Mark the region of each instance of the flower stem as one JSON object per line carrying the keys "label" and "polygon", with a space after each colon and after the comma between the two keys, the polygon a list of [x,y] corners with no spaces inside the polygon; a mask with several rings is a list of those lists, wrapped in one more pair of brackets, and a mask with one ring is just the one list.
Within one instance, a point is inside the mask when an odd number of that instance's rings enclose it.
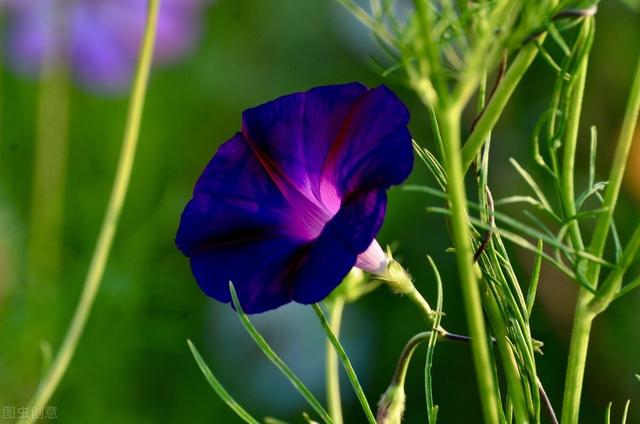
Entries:
{"label": "flower stem", "polygon": [[499,422],[497,388],[491,364],[484,318],[477,276],[473,266],[473,254],[469,226],[462,160],[460,153],[460,115],[456,111],[446,110],[441,115],[441,127],[447,160],[448,190],[450,197],[452,216],[451,220],[452,230],[467,320],[471,338],[471,345],[476,372],[478,380],[480,396],[485,423],[495,423]]}
{"label": "flower stem", "polygon": [[591,329],[593,320],[596,316],[590,312],[588,308],[588,303],[592,295],[585,289],[581,288],[579,293],[572,331],[564,392],[561,423],[568,424],[578,423],[578,418],[582,386]]}
{"label": "flower stem", "polygon": [[313,308],[329,340],[343,364],[345,371],[350,381],[367,419],[370,424],[376,424],[376,420],[371,409],[368,401],[360,384],[354,369],[344,349],[334,333],[321,308],[318,304],[312,304]]}
{"label": "flower stem", "polygon": [[[339,364],[337,355],[330,340],[326,341],[326,384],[328,408],[331,416],[336,424],[343,424],[339,375]],[[341,323],[345,302],[344,298],[337,296],[329,305],[329,318],[331,330],[338,339],[340,330]]]}
{"label": "flower stem", "polygon": [[497,87],[494,93],[476,124],[473,131],[467,140],[462,150],[462,167],[465,172],[477,156],[487,137],[490,134],[502,113],[509,99],[525,73],[538,53],[538,46],[534,43],[530,43],[521,49],[517,56],[507,71],[503,79]]}
{"label": "flower stem", "polygon": [[[73,356],[86,324],[102,279],[128,188],[136,150],[147,84],[152,58],[160,0],[150,0],[145,32],[134,81],[121,153],[111,195],[102,226],[85,281],[82,294],[69,327],[59,351],[47,373],[29,404],[29,410],[41,409],[47,404],[65,373]],[[33,422],[33,417],[20,421],[24,423]]]}
{"label": "flower stem", "polygon": [[[589,253],[600,258],[603,254],[623,178],[635,128],[640,110],[640,58],[639,58],[619,138],[617,145],[606,191],[604,196],[603,211],[598,217],[589,249]],[[566,378],[561,423],[566,424],[573,424],[578,422],[581,392],[591,327],[593,320],[599,311],[594,310],[591,301],[594,296],[588,290],[581,288],[578,295],[571,340]],[[600,266],[593,261],[588,269],[587,278],[595,288],[599,279]]]}

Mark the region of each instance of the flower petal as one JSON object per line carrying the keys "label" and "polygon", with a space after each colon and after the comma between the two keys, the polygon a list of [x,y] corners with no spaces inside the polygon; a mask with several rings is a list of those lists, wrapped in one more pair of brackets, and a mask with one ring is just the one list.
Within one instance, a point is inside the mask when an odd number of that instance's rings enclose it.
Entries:
{"label": "flower petal", "polygon": [[231,280],[236,288],[241,304],[247,313],[256,313],[275,308],[292,300],[291,288],[293,271],[308,241],[299,229],[300,221],[305,217],[304,210],[295,212],[242,135],[238,133],[220,147],[195,185],[193,197],[184,209],[175,242],[181,251],[190,258],[193,273],[200,287],[206,294],[223,302],[230,302],[228,284]]}
{"label": "flower petal", "polygon": [[[333,141],[337,138],[354,104],[368,89],[358,82],[349,84],[325,86],[315,88],[303,93],[294,93],[245,111],[243,115],[243,133],[255,143],[301,191],[320,199],[320,182],[325,159],[330,151]],[[333,209],[340,208],[338,200]]]}
{"label": "flower petal", "polygon": [[410,134],[407,125],[409,121],[409,112],[395,94],[385,86],[380,86],[362,96],[354,106],[349,118],[344,124],[339,137],[333,143],[332,148],[326,160],[322,179],[333,183],[340,193],[349,194],[356,190],[375,188],[388,188],[401,183],[408,177],[413,166],[413,151]]}
{"label": "flower petal", "polygon": [[201,289],[208,295],[222,302],[230,303],[229,281],[233,283],[243,310],[249,314],[262,312],[275,308],[292,301],[291,286],[291,264],[294,264],[299,253],[299,245],[286,238],[275,238],[212,248],[197,254],[191,257],[191,265],[193,273]]}
{"label": "flower petal", "polygon": [[287,176],[297,188],[308,195],[312,195],[334,213],[339,209],[340,197],[361,188],[388,187],[403,181],[411,171],[413,163],[411,137],[407,127],[409,115],[405,106],[389,89],[383,86],[370,90],[358,83],[313,88],[305,93],[291,94],[246,111],[243,115],[243,134],[271,159],[282,174]]}
{"label": "flower petal", "polygon": [[178,247],[185,255],[190,256],[220,246],[243,243],[286,234],[289,205],[283,196],[252,152],[242,134],[238,133],[222,145],[206,167],[196,184],[193,196],[183,212],[176,240]]}
{"label": "flower petal", "polygon": [[305,304],[318,302],[327,296],[342,280],[356,263],[357,257],[370,246],[382,224],[386,208],[386,192],[382,188],[370,191],[358,193],[345,200],[339,212],[327,223],[319,237],[313,242],[304,256],[299,261],[294,279],[293,292],[293,300]]}

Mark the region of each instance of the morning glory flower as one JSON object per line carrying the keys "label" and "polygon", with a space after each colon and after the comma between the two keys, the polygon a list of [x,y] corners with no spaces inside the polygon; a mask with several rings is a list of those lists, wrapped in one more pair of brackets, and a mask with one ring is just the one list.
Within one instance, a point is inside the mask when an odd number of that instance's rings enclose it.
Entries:
{"label": "morning glory flower", "polygon": [[[147,0],[7,0],[6,5],[7,39],[5,45],[9,64],[14,71],[33,76],[39,75],[49,55],[58,55],[60,60],[68,60],[74,79],[82,85],[94,91],[121,91],[127,88],[134,72],[147,15]],[[202,0],[163,0],[160,7],[155,50],[155,63],[164,64],[177,60],[191,49],[199,33]]]}
{"label": "morning glory flower", "polygon": [[404,181],[411,172],[413,161],[411,136],[408,129],[409,113],[403,103],[385,85],[371,90],[360,83],[316,87],[306,92],[288,95],[243,112],[241,131],[221,145],[202,173],[182,214],[176,240],[178,248],[190,259],[192,271],[201,289],[208,295],[222,302],[230,302],[229,281],[233,282],[243,309],[248,313],[256,313],[275,308],[292,301],[307,304],[323,300],[341,281],[353,266],[384,276],[389,260],[375,239],[384,218],[387,200],[386,190]]}

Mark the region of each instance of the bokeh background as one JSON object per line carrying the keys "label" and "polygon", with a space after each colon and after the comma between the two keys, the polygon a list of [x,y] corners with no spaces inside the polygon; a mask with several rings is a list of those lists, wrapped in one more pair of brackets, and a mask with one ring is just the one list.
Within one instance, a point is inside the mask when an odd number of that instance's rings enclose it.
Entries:
{"label": "bokeh background", "polygon": [[[240,327],[232,310],[205,297],[195,284],[186,259],[175,249],[174,238],[180,213],[201,170],[218,146],[239,129],[242,110],[290,92],[305,90],[313,86],[358,80],[370,85],[388,84],[411,106],[413,135],[421,144],[432,146],[426,113],[398,80],[380,78],[370,57],[380,54],[365,29],[333,1],[218,0],[204,10],[202,33],[197,45],[181,62],[152,72],[132,182],[113,250],[96,304],[71,366],[50,404],[56,406],[60,423],[240,423],[206,383],[187,348],[186,338],[192,339],[224,386],[255,416],[276,416],[294,423],[303,423],[300,411],[309,409],[302,399],[273,368]],[[0,405],[25,406],[36,386],[49,349],[58,347],[78,298],[109,194],[125,123],[127,95],[94,94],[71,84],[69,103],[69,143],[60,266],[57,273],[28,281],[27,258],[39,84],[6,68],[5,53],[0,60]],[[619,1],[601,2],[587,88],[579,154],[578,191],[586,184],[589,124],[599,126],[598,177],[606,176],[640,44],[640,14]],[[618,417],[626,399],[632,399],[630,422],[640,422],[640,382],[633,375],[640,372],[640,290],[615,303],[595,324],[586,374],[581,423],[602,423],[607,402],[614,401],[614,417]],[[436,288],[424,255],[433,255],[445,279],[445,326],[456,333],[467,333],[453,257],[445,252],[449,241],[444,218],[426,214],[425,207],[439,202],[422,195],[395,188],[391,193],[386,221],[378,238],[381,244],[392,244],[428,299],[434,299]],[[346,309],[343,340],[371,402],[376,402],[387,386],[401,348],[410,337],[424,328],[418,312],[406,301],[382,288]],[[538,117],[546,108],[554,77],[552,68],[538,59],[518,89],[494,135],[491,183],[495,198],[527,191],[507,159],[514,156],[544,182],[531,160],[531,133]],[[533,336],[544,343],[544,356],[537,357],[540,375],[555,406],[559,410],[576,286],[545,265],[533,318]],[[270,342],[320,398],[324,398],[324,339],[311,308],[291,305],[253,318]],[[433,369],[435,396],[443,423],[480,422],[480,413],[470,352],[466,345],[439,343]],[[623,240],[640,218],[640,143],[638,139],[617,216]],[[406,423],[424,422],[423,357],[420,350],[409,371]],[[346,379],[343,383],[346,423],[365,422]],[[513,250],[523,281],[527,281],[533,258],[526,252]],[[434,185],[425,167],[418,161],[410,181]]]}

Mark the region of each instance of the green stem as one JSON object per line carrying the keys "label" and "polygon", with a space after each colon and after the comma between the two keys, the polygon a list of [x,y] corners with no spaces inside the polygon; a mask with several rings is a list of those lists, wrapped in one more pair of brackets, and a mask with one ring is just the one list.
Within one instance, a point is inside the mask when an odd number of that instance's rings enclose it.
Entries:
{"label": "green stem", "polygon": [[[640,111],[640,56],[638,62],[635,72],[631,90],[624,117],[621,130],[615,152],[606,190],[605,192],[603,205],[604,211],[598,217],[595,228],[589,251],[594,255],[600,257],[603,253],[611,223],[617,202],[625,171],[631,145],[633,141],[633,137]],[[599,275],[600,266],[596,264],[592,264],[592,281],[596,282]]]}
{"label": "green stem", "polygon": [[464,176],[460,151],[460,115],[454,111],[448,110],[442,114],[441,127],[447,161],[448,188],[452,214],[451,222],[456,256],[468,326],[470,331],[472,352],[479,385],[479,391],[485,423],[497,423],[499,419],[497,405],[497,387],[492,370],[478,282],[473,265],[473,254],[467,209],[467,202],[464,184]]}
{"label": "green stem", "polygon": [[[121,153],[112,192],[103,223],[84,284],[83,291],[66,335],[56,357],[29,404],[29,411],[43,408],[48,402],[66,371],[82,335],[99,287],[110,251],[128,188],[136,150],[147,84],[151,63],[156,31],[159,6],[159,0],[150,0],[145,33],[134,81]],[[33,422],[33,418],[28,418],[21,421],[23,423]]]}
{"label": "green stem", "polygon": [[476,158],[487,138],[493,129],[501,115],[509,99],[525,73],[538,53],[538,48],[534,43],[530,43],[522,48],[507,71],[502,81],[495,91],[487,105],[481,117],[477,122],[473,132],[471,133],[462,150],[462,167],[465,172]]}
{"label": "green stem", "polygon": [[[614,157],[603,204],[604,210],[597,219],[589,250],[592,255],[602,257],[622,182],[637,120],[640,109],[640,57],[632,85],[631,91]],[[578,422],[581,392],[591,326],[593,320],[597,314],[590,304],[594,296],[587,290],[581,287],[578,297],[571,339],[563,402],[562,424],[573,424]],[[590,263],[587,276],[587,280],[596,288],[599,279],[600,265],[596,263]]]}
{"label": "green stem", "polygon": [[564,393],[561,423],[566,424],[571,424],[578,423],[579,409],[584,373],[592,323],[595,316],[588,308],[588,303],[592,295],[584,289],[580,289],[572,331]]}
{"label": "green stem", "polygon": [[622,297],[639,287],[640,287],[640,276],[638,276],[630,282],[628,283],[615,295],[614,300],[616,300]]}
{"label": "green stem", "polygon": [[[340,387],[338,359],[337,355],[330,340],[327,340],[326,347],[326,384],[328,407],[330,414],[336,424],[343,424]],[[338,338],[340,330],[342,316],[345,304],[344,298],[337,296],[331,303],[329,307],[330,323],[330,327],[334,335]]]}
{"label": "green stem", "polygon": [[409,364],[416,348],[423,342],[428,342],[431,337],[432,331],[420,332],[414,336],[407,342],[400,355],[391,381],[390,386],[396,385],[397,386],[404,386],[405,379]]}
{"label": "green stem", "polygon": [[638,225],[631,238],[621,258],[615,268],[608,276],[602,285],[596,296],[591,302],[590,306],[593,311],[597,313],[604,311],[615,298],[621,287],[623,278],[626,272],[632,264],[640,248],[640,225]]}
{"label": "green stem", "polygon": [[344,349],[334,333],[332,332],[331,327],[324,314],[321,308],[318,304],[312,304],[313,308],[330,342],[335,350],[343,365],[346,373],[350,381],[367,419],[370,424],[376,424],[376,420],[374,416],[368,401],[360,384],[354,369]]}
{"label": "green stem", "polygon": [[[588,56],[586,54],[579,67],[574,81],[574,85],[569,102],[568,109],[570,112],[567,122],[567,129],[564,140],[563,147],[561,186],[561,197],[564,210],[565,218],[574,216],[577,214],[575,202],[574,177],[575,160],[581,111],[587,72]],[[578,220],[573,218],[569,224],[569,230],[574,249],[581,250],[584,248]]]}

